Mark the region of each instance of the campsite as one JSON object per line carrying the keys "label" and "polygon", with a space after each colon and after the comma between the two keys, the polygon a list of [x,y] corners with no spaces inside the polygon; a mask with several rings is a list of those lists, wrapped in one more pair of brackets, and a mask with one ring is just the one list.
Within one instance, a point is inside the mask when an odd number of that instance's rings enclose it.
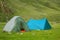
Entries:
{"label": "campsite", "polygon": [[55,24],[51,25],[54,27],[50,30],[46,30],[42,31],[44,30],[40,31],[37,31],[25,32],[23,34],[19,33],[14,33],[10,34],[6,33],[3,33],[2,30],[5,24],[6,23],[0,23],[0,40],[46,40],[44,39],[49,40],[59,40],[60,38],[60,23]]}
{"label": "campsite", "polygon": [[60,40],[60,0],[0,0],[0,40]]}

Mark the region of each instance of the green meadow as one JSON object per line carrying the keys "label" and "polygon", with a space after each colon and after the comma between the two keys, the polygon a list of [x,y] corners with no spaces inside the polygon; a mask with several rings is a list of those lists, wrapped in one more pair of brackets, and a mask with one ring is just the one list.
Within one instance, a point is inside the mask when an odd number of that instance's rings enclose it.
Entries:
{"label": "green meadow", "polygon": [[21,33],[20,32],[16,33],[6,33],[2,32],[2,31],[4,27],[5,23],[0,23],[0,40],[60,40],[60,23],[52,24],[50,25],[52,25],[52,29],[50,30],[44,30],[36,31],[32,31]]}
{"label": "green meadow", "polygon": [[[7,9],[10,8],[13,14],[14,15],[10,15],[10,12],[9,15],[5,15],[7,14],[2,12],[1,8],[4,8],[0,6],[0,40],[60,40],[60,0],[5,0],[4,2],[7,4],[3,4],[7,6]],[[38,30],[33,31],[33,30],[28,32],[20,33],[21,32],[15,33],[8,33],[2,32],[4,27],[6,23],[6,18],[7,16],[9,20],[14,16],[20,16],[26,21],[27,21],[32,18],[35,19],[40,19],[46,17],[47,18],[50,23],[51,21],[50,25],[51,24],[52,29],[48,30],[44,30],[36,31]],[[1,6],[1,1],[3,0],[0,0],[0,4]]]}

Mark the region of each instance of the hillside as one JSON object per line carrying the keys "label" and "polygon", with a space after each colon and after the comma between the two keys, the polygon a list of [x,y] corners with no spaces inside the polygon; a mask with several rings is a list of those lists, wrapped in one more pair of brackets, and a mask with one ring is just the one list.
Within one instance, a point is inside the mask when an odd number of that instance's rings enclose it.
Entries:
{"label": "hillside", "polygon": [[12,8],[12,10],[14,13],[14,15],[22,16],[25,20],[27,20],[31,18],[37,19],[45,17],[49,18],[48,19],[48,20],[56,22],[60,22],[60,17],[59,19],[60,15],[60,0],[6,0],[8,7]]}

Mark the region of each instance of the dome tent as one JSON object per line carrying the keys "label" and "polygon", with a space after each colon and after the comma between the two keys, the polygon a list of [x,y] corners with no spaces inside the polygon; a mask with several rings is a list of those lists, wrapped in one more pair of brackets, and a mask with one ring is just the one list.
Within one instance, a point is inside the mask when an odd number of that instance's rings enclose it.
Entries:
{"label": "dome tent", "polygon": [[14,16],[11,20],[7,22],[7,23],[3,29],[3,31],[10,32],[21,32],[22,29],[26,31],[29,31],[29,27],[28,29],[27,25],[23,19],[19,16]]}
{"label": "dome tent", "polygon": [[28,26],[30,30],[46,30],[51,29],[51,27],[47,19],[45,18],[38,20],[30,19],[27,23]]}

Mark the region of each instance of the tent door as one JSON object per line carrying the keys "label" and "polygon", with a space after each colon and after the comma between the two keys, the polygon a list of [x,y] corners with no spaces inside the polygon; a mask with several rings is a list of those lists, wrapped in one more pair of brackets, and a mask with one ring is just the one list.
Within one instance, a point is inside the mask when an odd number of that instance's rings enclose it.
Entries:
{"label": "tent door", "polygon": [[25,32],[25,30],[21,21],[20,26],[21,24],[20,28],[21,32]]}

